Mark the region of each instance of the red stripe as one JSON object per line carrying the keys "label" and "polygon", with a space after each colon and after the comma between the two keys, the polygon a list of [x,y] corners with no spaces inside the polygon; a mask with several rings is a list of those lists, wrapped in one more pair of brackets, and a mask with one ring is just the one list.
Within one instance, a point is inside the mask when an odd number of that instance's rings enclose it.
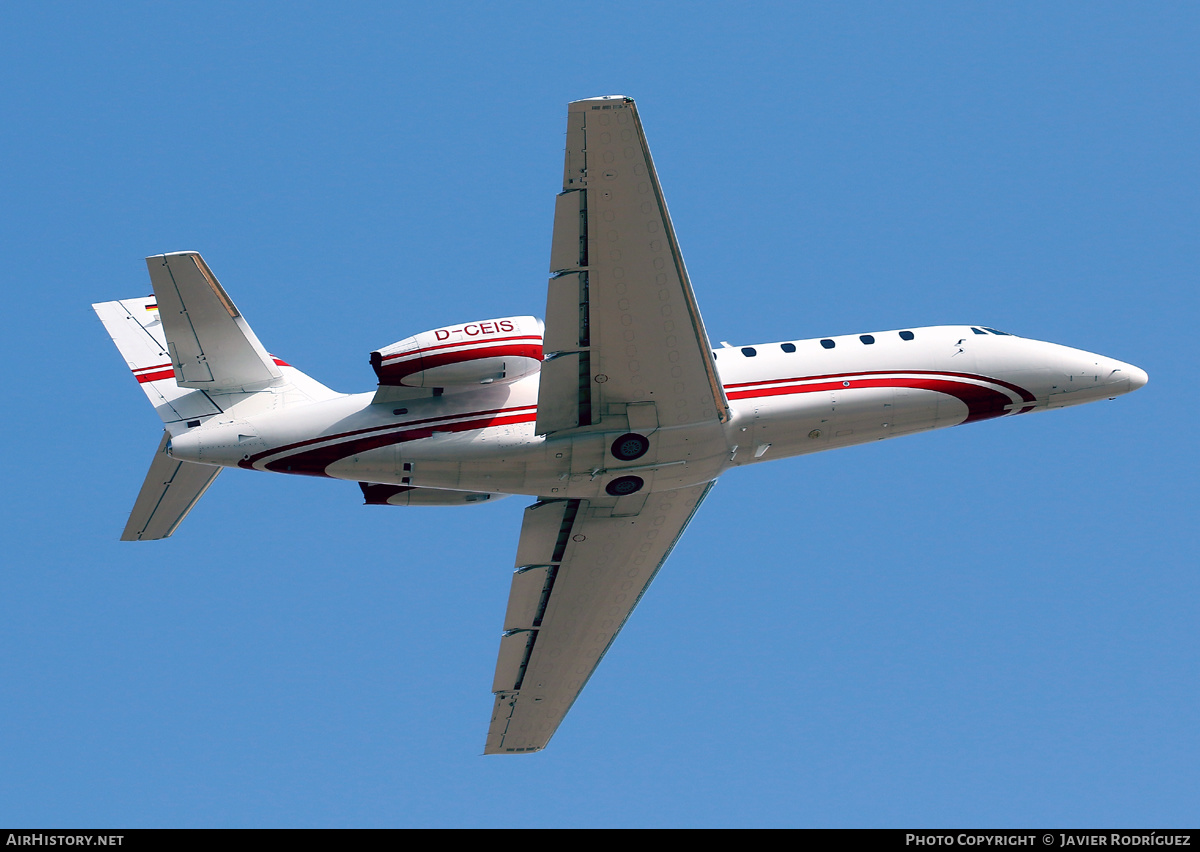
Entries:
{"label": "red stripe", "polygon": [[431,437],[435,432],[460,432],[536,421],[536,413],[481,418],[458,423],[444,425],[436,429],[426,427],[379,435],[366,436],[337,444],[312,449],[273,461],[263,466],[269,471],[317,476],[328,476],[325,471],[330,464],[347,457],[383,447]]}
{"label": "red stripe", "polygon": [[[262,452],[239,462],[240,467],[251,469],[255,463],[264,458],[315,444],[343,439],[349,437],[405,428],[421,425],[439,423],[465,417],[477,417],[536,409],[536,406],[519,406],[517,407],[470,412],[415,420],[405,423],[372,427],[309,439],[278,447]],[[450,431],[439,428],[437,431]]]}
{"label": "red stripe", "polygon": [[962,422],[967,423],[1004,416],[1012,402],[1008,396],[993,389],[974,384],[940,379],[895,378],[891,379],[860,379],[847,386],[840,382],[829,382],[796,386],[737,391],[728,395],[730,400],[819,392],[834,392],[857,388],[908,388],[928,390],[953,396],[968,406],[968,417]]}
{"label": "red stripe", "polygon": [[153,382],[170,378],[173,379],[175,375],[173,369],[167,369],[156,372],[136,374],[136,378],[139,383]]}
{"label": "red stripe", "polygon": [[381,383],[398,382],[404,378],[426,370],[491,357],[523,357],[541,361],[543,355],[541,345],[523,344],[515,344],[490,348],[441,353],[403,364],[392,364],[381,367],[377,372]]}
{"label": "red stripe", "polygon": [[467,362],[483,358],[502,357],[523,357],[538,361],[542,360],[543,351],[540,344],[510,344],[488,348],[479,348],[455,352],[445,352],[432,355],[426,355],[419,359],[409,362],[384,365],[376,370],[380,384],[395,384],[412,375],[438,367]]}
{"label": "red stripe", "polygon": [[539,335],[526,335],[524,336],[514,336],[489,340],[469,340],[431,346],[409,351],[383,356],[382,360],[386,361],[393,359],[410,357],[438,350],[459,346],[478,346],[482,344],[499,343],[518,340],[536,340],[540,342],[543,338]]}
{"label": "red stripe", "polygon": [[[143,383],[161,380],[174,377],[174,371],[172,365],[169,363],[139,368],[134,368],[133,372],[139,383]],[[292,366],[279,358],[272,356],[274,364],[278,366]]]}
{"label": "red stripe", "polygon": [[874,370],[869,371],[762,380],[724,385],[725,389],[739,388],[789,382],[813,381],[827,379],[842,379],[856,376],[905,374],[912,375],[945,376],[978,380],[1002,386],[1016,393],[1026,402],[1035,402],[1034,394],[1021,387],[1003,380],[976,374],[940,371],[916,370],[892,370],[886,371]]}

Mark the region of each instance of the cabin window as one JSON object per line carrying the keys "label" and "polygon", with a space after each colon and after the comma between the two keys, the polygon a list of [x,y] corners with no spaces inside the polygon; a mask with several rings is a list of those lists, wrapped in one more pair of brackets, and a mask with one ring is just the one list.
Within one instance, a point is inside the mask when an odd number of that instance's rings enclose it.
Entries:
{"label": "cabin window", "polygon": [[826,349],[831,349],[835,347],[835,342],[831,339],[822,339],[820,342],[821,346]]}
{"label": "cabin window", "polygon": [[972,332],[978,335],[986,335],[986,332],[980,329],[981,328],[971,327]]}
{"label": "cabin window", "polygon": [[781,346],[782,351],[786,353],[794,353],[796,350],[796,346],[791,343],[782,343]]}
{"label": "cabin window", "polygon": [[864,334],[859,337],[860,341],[865,345],[870,345],[875,343],[875,339],[873,335],[868,334]]}
{"label": "cabin window", "polygon": [[393,410],[393,415],[396,416],[402,415],[408,413],[408,408],[399,408]]}
{"label": "cabin window", "polygon": [[910,341],[914,339],[914,333],[910,331],[900,331],[899,335],[902,340]]}
{"label": "cabin window", "polygon": [[757,353],[755,348],[751,347],[743,347],[741,350],[742,354],[747,357],[754,357]]}

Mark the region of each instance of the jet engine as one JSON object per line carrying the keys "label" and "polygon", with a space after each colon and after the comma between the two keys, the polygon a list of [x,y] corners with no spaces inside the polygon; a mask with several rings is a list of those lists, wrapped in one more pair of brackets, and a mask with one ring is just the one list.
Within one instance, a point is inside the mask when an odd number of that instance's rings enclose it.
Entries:
{"label": "jet engine", "polygon": [[425,388],[511,382],[538,371],[542,360],[543,323],[535,317],[521,316],[467,323],[428,331],[402,340],[371,353],[370,361],[381,385]]}
{"label": "jet engine", "polygon": [[446,506],[471,505],[490,500],[501,499],[509,495],[497,493],[457,491],[442,489],[360,482],[365,505],[428,506]]}

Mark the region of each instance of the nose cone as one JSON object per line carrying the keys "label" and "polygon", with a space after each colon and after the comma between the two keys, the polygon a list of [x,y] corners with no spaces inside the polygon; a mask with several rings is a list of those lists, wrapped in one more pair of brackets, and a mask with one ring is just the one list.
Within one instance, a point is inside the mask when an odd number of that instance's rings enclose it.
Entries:
{"label": "nose cone", "polygon": [[1146,385],[1148,381],[1148,375],[1144,370],[1132,365],[1123,365],[1123,370],[1127,372],[1129,379],[1129,390],[1134,391]]}
{"label": "nose cone", "polygon": [[1107,377],[1104,378],[1102,388],[1106,396],[1111,397],[1131,392],[1143,387],[1148,381],[1148,376],[1145,371],[1131,364],[1118,361],[1111,361],[1108,367]]}
{"label": "nose cone", "polygon": [[1148,381],[1147,373],[1136,366],[1097,354],[1063,347],[1055,347],[1050,351],[1058,353],[1056,372],[1060,371],[1051,388],[1048,403],[1049,409],[1112,398],[1129,393],[1145,385]]}

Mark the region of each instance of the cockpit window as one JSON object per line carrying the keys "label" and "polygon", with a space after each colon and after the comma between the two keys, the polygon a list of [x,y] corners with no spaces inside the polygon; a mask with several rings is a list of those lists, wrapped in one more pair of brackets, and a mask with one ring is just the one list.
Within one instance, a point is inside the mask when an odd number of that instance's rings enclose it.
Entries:
{"label": "cockpit window", "polygon": [[907,331],[900,331],[899,335],[902,340],[910,341],[914,339],[914,332],[905,330]]}
{"label": "cockpit window", "polygon": [[1013,336],[1009,333],[1005,332],[992,328],[988,327],[984,327],[986,331],[992,332],[990,333],[1003,336]]}
{"label": "cockpit window", "polygon": [[986,332],[980,329],[981,328],[971,327],[972,332],[978,335],[986,335]]}
{"label": "cockpit window", "polygon": [[821,346],[826,349],[831,349],[835,347],[835,342],[831,339],[822,339],[820,342]]}

